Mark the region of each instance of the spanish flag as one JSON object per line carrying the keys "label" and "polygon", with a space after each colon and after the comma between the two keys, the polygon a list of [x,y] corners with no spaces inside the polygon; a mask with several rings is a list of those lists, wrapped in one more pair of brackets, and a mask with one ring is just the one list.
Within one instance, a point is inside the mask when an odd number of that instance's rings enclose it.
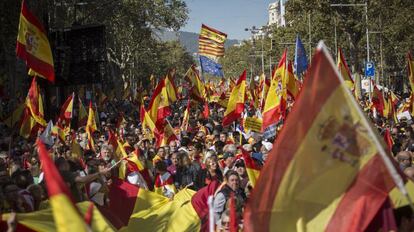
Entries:
{"label": "spanish flag", "polygon": [[408,76],[411,89],[411,92],[414,93],[414,60],[413,62],[411,53],[408,53],[407,56],[408,65],[407,63],[408,71]]}
{"label": "spanish flag", "polygon": [[95,150],[95,146],[93,137],[93,133],[97,130],[97,127],[95,119],[95,114],[92,106],[92,102],[90,100],[89,109],[88,119],[87,121],[86,130],[88,137],[88,149],[93,150]]}
{"label": "spanish flag", "polygon": [[271,84],[268,91],[264,105],[262,114],[263,118],[262,131],[271,126],[277,124],[280,120],[284,118],[286,109],[286,102],[287,98],[286,89],[284,86],[283,80],[287,79],[283,77],[288,75],[286,73],[288,69],[286,68],[287,62],[286,63],[287,50],[285,50],[279,63],[277,69],[273,72],[273,76],[271,80]]}
{"label": "spanish flag", "polygon": [[160,130],[154,131],[155,136],[156,140],[156,148],[157,148],[168,145],[171,141],[176,140],[177,140],[177,136],[175,134],[174,130],[168,121],[165,121],[165,122],[162,129]]}
{"label": "spanish flag", "polygon": [[351,73],[345,59],[341,48],[338,48],[338,49],[337,67],[345,82],[347,87],[351,90],[355,89],[354,88],[354,83],[351,77]]}
{"label": "spanish flag", "polygon": [[72,93],[66,100],[62,106],[61,109],[59,117],[61,123],[63,123],[64,127],[70,127],[71,120],[73,115],[73,107],[74,93]]}
{"label": "spanish flag", "polygon": [[[16,231],[28,232],[26,231],[46,231],[50,232],[61,231],[54,219],[53,209],[49,208],[37,211],[29,213],[20,213],[16,214],[17,223],[18,223]],[[78,208],[82,215],[86,215],[89,210],[93,210],[92,215],[90,226],[91,231],[105,231],[109,232],[111,231],[115,231],[115,229],[101,213],[96,207],[90,208],[92,203],[88,201],[84,201],[86,202],[77,203],[76,206]],[[6,221],[10,216],[10,214],[2,214],[2,220]],[[20,226],[24,226],[23,228]]]}
{"label": "spanish flag", "polygon": [[[387,198],[389,191],[395,186],[393,178],[401,184],[401,178],[382,147],[379,137],[359,107],[336,68],[324,45],[320,43],[307,74],[302,91],[291,112],[268,157],[245,210],[244,219],[244,231],[364,231],[376,214]],[[396,173],[392,177],[390,173]]]}
{"label": "spanish flag", "polygon": [[30,111],[31,116],[35,119],[35,121],[41,125],[42,126],[46,126],[47,123],[44,119],[44,113],[43,102],[38,85],[37,85],[35,76],[33,77],[30,89],[29,88],[28,94],[26,98],[26,105]]}
{"label": "spanish flag", "polygon": [[78,117],[78,127],[86,126],[86,125],[88,121],[88,114],[80,98],[78,98],[78,112],[79,110]]}
{"label": "spanish flag", "polygon": [[68,188],[60,175],[48,153],[44,144],[39,140],[37,140],[37,144],[38,148],[39,156],[47,185],[49,200],[53,213],[54,220],[58,231],[69,231],[67,232],[76,231],[87,231],[87,226],[84,221],[72,198]]}
{"label": "spanish flag", "polygon": [[285,80],[282,82],[287,91],[287,92],[292,98],[296,99],[299,93],[299,88],[298,81],[295,77],[293,70],[292,62],[290,61],[289,60],[287,67],[287,72],[281,77]]}
{"label": "spanish flag", "polygon": [[17,56],[26,61],[26,65],[33,71],[40,76],[45,78],[53,83],[55,80],[54,67],[52,54],[46,31],[43,26],[38,20],[30,11],[27,6],[25,0],[23,0],[22,3],[17,40],[16,51]]}
{"label": "spanish flag", "polygon": [[224,114],[223,123],[222,121],[223,126],[227,126],[241,117],[241,115],[244,110],[244,106],[246,90],[246,70],[244,70],[242,74],[239,78],[230,95],[226,110]]}
{"label": "spanish flag", "polygon": [[191,90],[191,97],[196,100],[202,102],[204,102],[205,101],[207,97],[207,93],[206,88],[203,82],[200,78],[198,72],[193,64],[188,70],[186,74],[185,73],[185,78],[189,81],[192,87]]}
{"label": "spanish flag", "polygon": [[182,130],[180,131],[187,131],[189,123],[190,111],[191,102],[190,99],[187,101],[187,105],[185,110],[184,113],[180,129]]}
{"label": "spanish flag", "polygon": [[177,93],[178,92],[176,87],[174,83],[175,71],[175,69],[171,69],[165,78],[165,85],[167,92],[169,103],[173,103],[173,102],[177,101],[178,98]]}
{"label": "spanish flag", "polygon": [[157,127],[162,127],[167,116],[171,115],[171,111],[170,107],[169,96],[167,90],[166,83],[166,79],[163,79],[161,82],[160,81],[154,91],[147,110],[150,117]]}
{"label": "spanish flag", "polygon": [[383,117],[388,117],[383,113],[387,113],[385,109],[386,103],[385,104],[385,99],[382,92],[376,87],[375,83],[372,82],[373,87],[372,102],[372,107],[375,108],[377,114],[378,114]]}
{"label": "spanish flag", "polygon": [[246,170],[249,180],[253,187],[256,185],[256,182],[259,177],[261,169],[261,168],[246,151],[242,149],[242,156],[245,164]]}

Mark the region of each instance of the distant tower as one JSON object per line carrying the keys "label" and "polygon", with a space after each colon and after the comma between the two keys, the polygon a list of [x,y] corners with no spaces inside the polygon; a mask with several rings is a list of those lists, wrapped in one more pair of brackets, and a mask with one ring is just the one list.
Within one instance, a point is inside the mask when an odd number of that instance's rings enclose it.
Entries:
{"label": "distant tower", "polygon": [[279,27],[283,27],[286,25],[284,16],[285,14],[285,3],[288,1],[286,0],[279,0],[273,3],[270,3],[268,8],[269,20],[268,25],[271,25],[276,24],[278,28]]}

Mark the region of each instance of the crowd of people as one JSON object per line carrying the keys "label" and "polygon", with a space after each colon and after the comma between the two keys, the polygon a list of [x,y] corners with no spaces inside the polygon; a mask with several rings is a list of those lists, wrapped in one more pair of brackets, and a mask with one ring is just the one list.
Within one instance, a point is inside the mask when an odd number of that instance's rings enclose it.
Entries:
{"label": "crowd of people", "polygon": [[[273,142],[276,136],[264,139],[261,133],[244,133],[241,129],[239,121],[227,127],[222,126],[224,108],[214,103],[209,103],[209,116],[205,118],[203,104],[193,101],[191,106],[188,128],[180,131],[187,100],[179,100],[171,106],[172,113],[167,119],[176,132],[176,138],[157,148],[155,139],[147,128],[142,128],[139,115],[139,106],[127,100],[119,100],[115,98],[108,101],[98,108],[99,125],[93,136],[95,147],[90,149],[86,127],[79,127],[66,135],[65,142],[55,137],[54,143],[50,146],[55,164],[76,202],[90,200],[102,209],[112,204],[107,196],[114,178],[119,178],[120,159],[118,152],[111,141],[112,134],[116,134],[118,140],[127,154],[137,154],[148,176],[137,170],[128,171],[125,180],[134,185],[153,191],[172,200],[177,192],[185,188],[197,191],[214,181],[221,183],[214,196],[213,206],[215,223],[218,231],[228,231],[230,214],[229,199],[234,196],[239,225],[242,226],[243,208],[253,188],[252,182],[247,175],[246,164],[242,154],[250,156],[258,168],[262,167],[273,147]],[[7,128],[4,124],[0,127],[2,136],[0,143],[0,213],[26,213],[49,208],[45,183],[35,144],[36,137],[25,139],[12,133],[13,129]],[[402,118],[397,122],[377,116],[373,117],[372,112],[367,109],[367,113],[383,136],[388,128],[393,142],[391,150],[402,171],[410,179],[414,180],[413,154],[414,150],[414,122],[410,119]],[[81,148],[81,157],[74,151],[74,140]],[[12,232],[15,221],[9,220],[9,228]],[[246,103],[246,111],[253,110],[250,105]],[[407,217],[411,223],[412,219]],[[77,114],[75,109],[75,119]]]}

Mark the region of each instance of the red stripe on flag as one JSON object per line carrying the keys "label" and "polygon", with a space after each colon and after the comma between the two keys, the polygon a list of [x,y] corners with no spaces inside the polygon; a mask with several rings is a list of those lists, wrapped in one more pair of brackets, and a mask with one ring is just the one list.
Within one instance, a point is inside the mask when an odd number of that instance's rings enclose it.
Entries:
{"label": "red stripe on flag", "polygon": [[364,231],[376,214],[388,196],[388,193],[395,185],[390,175],[388,175],[388,171],[382,159],[378,153],[362,169],[355,178],[356,181],[352,184],[343,197],[331,219],[325,231],[333,231],[337,232],[344,231]]}
{"label": "red stripe on flag", "polygon": [[46,34],[46,32],[43,26],[38,20],[30,11],[27,6],[25,0],[23,0],[22,3],[21,9],[21,13],[27,20],[27,21],[35,26],[42,32],[45,34]]}
{"label": "red stripe on flag", "polygon": [[236,106],[235,110],[230,113],[223,118],[222,126],[227,126],[232,123],[232,122],[238,120],[241,116],[242,111],[243,113],[244,107],[244,103],[237,103]]}
{"label": "red stripe on flag", "polygon": [[45,77],[51,77],[47,79],[53,83],[55,79],[55,75],[53,66],[48,63],[45,62],[32,55],[26,51],[25,45],[17,41],[16,50],[16,52],[17,56],[25,60],[27,64],[30,64],[29,67],[33,68],[34,71],[40,74]]}

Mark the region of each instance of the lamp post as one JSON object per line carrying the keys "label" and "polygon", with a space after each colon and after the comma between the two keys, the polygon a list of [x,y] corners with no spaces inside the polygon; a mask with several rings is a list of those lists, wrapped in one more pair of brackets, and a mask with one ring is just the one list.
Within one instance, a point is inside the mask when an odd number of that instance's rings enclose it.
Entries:
{"label": "lamp post", "polygon": [[264,26],[260,29],[255,27],[255,26],[250,27],[252,28],[245,28],[245,31],[250,31],[252,35],[252,41],[254,41],[256,35],[260,35],[261,37],[261,61],[262,73],[264,73],[264,39],[264,34],[267,28]]}

